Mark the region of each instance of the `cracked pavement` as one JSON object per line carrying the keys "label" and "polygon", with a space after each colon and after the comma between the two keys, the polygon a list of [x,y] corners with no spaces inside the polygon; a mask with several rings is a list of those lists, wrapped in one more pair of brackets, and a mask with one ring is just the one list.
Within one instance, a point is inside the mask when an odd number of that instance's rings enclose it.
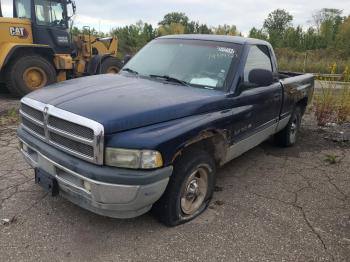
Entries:
{"label": "cracked pavement", "polygon": [[[334,261],[350,261],[350,146],[337,144],[323,139],[322,134],[308,122],[304,121],[299,143],[295,147],[285,149],[276,147],[269,141],[243,155],[219,170],[214,198],[206,212],[192,222],[173,228],[167,228],[161,225],[149,214],[134,219],[120,220],[102,217],[82,209],[59,197],[55,198],[50,197],[39,187],[34,184],[33,170],[27,165],[17,149],[18,143],[15,134],[16,126],[0,126],[0,220],[8,219],[7,223],[0,224],[0,247],[1,261],[152,261]],[[327,154],[340,156],[338,163],[332,165],[324,161]]]}

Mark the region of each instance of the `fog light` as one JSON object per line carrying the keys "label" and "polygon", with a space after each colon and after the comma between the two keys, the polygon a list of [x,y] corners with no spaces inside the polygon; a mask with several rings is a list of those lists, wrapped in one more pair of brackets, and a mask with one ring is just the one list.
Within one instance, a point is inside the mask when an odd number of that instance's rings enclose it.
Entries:
{"label": "fog light", "polygon": [[87,181],[84,180],[83,183],[84,189],[89,192],[91,192],[91,184]]}

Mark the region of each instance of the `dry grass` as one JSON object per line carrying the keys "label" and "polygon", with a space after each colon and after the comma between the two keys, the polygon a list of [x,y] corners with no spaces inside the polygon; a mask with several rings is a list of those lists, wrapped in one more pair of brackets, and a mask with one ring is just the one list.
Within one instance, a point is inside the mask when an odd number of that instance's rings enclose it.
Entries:
{"label": "dry grass", "polygon": [[346,86],[345,85],[342,89],[337,102],[337,109],[336,107],[337,117],[338,123],[342,123],[347,122],[350,117],[350,85]]}
{"label": "dry grass", "polygon": [[330,67],[335,63],[338,65],[334,74],[341,74],[345,71],[346,67],[350,67],[350,59],[342,57],[336,50],[326,49],[315,50],[304,52],[300,52],[292,50],[288,48],[277,48],[275,49],[278,60],[279,69],[282,71],[290,71],[312,73],[321,73],[325,74],[330,72]]}
{"label": "dry grass", "polygon": [[[324,126],[328,123],[334,123],[341,124],[350,120],[350,83],[343,86],[341,89],[337,88],[337,84],[329,79],[321,79],[321,91],[319,95],[315,95],[314,102],[315,113],[319,126]],[[349,79],[350,74],[348,68],[346,68],[343,74],[345,78]],[[335,72],[337,67],[335,63],[331,69],[331,73]]]}

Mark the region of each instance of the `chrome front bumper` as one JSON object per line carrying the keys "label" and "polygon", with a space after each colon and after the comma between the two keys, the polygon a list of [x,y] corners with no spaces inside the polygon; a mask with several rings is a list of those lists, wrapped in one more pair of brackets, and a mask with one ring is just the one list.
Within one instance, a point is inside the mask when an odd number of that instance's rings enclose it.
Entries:
{"label": "chrome front bumper", "polygon": [[58,182],[60,195],[72,202],[95,213],[105,216],[117,218],[132,218],[146,213],[161,196],[164,192],[168,183],[169,177],[163,179],[156,182],[144,185],[127,185],[107,183],[91,179],[85,176],[63,166],[47,157],[20,139],[20,149],[27,162],[34,168],[41,169],[55,178]]}

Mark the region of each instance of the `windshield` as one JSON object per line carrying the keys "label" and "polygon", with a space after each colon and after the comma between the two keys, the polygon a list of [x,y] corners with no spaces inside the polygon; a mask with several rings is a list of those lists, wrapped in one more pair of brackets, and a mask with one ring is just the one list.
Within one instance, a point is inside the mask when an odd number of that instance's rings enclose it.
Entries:
{"label": "windshield", "polygon": [[188,85],[224,91],[228,74],[231,67],[236,65],[240,49],[240,45],[229,43],[209,41],[191,40],[158,39],[148,44],[131,59],[124,68],[124,71],[128,71],[138,75],[156,78],[161,78],[167,80],[177,80],[178,83],[184,83]]}
{"label": "windshield", "polygon": [[39,25],[51,26],[55,26],[67,28],[67,22],[65,9],[65,5],[60,2],[44,0],[34,0],[35,7],[36,23]]}

